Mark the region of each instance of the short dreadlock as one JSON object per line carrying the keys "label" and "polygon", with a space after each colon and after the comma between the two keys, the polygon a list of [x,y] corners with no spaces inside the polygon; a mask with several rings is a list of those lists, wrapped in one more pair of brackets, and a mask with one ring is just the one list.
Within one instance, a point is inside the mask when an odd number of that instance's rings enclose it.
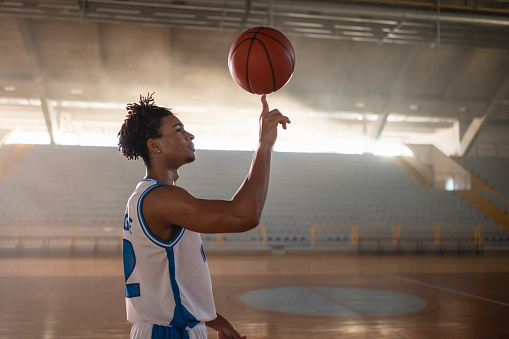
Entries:
{"label": "short dreadlock", "polygon": [[132,160],[141,157],[144,161],[145,165],[150,169],[150,165],[149,153],[147,143],[148,139],[156,139],[162,136],[160,129],[162,124],[161,121],[162,118],[174,114],[168,109],[163,107],[159,107],[154,104],[153,94],[148,93],[146,97],[140,95],[140,99],[139,103],[129,103],[126,108],[128,113],[124,121],[118,134],[119,139],[118,148],[127,159]]}

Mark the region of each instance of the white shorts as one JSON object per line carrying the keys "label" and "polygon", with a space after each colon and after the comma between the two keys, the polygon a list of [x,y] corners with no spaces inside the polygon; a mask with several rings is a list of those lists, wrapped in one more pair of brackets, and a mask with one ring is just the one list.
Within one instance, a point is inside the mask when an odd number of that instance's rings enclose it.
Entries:
{"label": "white shorts", "polygon": [[[135,322],[132,327],[130,337],[132,339],[152,339],[152,331],[154,324],[143,322]],[[193,328],[187,331],[188,335],[189,335],[189,339],[207,339],[207,329],[204,323],[200,323]],[[176,332],[177,337],[175,339],[185,339]],[[174,339],[174,336],[163,338],[166,339]],[[162,336],[160,339],[163,339]]]}

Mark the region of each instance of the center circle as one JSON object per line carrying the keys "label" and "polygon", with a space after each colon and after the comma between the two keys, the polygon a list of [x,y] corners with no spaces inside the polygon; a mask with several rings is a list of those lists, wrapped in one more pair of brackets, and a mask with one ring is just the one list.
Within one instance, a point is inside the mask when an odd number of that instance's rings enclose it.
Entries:
{"label": "center circle", "polygon": [[240,301],[250,306],[262,309],[280,312],[301,314],[318,315],[349,316],[388,316],[405,314],[429,310],[431,304],[423,299],[410,295],[389,291],[373,289],[350,287],[324,286],[295,286],[291,287],[283,287],[255,290],[240,295]]}

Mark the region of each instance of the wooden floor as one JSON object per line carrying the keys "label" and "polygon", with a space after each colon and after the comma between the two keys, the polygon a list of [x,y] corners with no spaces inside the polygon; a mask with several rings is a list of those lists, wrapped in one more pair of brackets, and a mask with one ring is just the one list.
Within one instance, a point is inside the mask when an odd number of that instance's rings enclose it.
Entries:
{"label": "wooden floor", "polygon": [[[212,276],[217,310],[235,324],[239,330],[249,338],[392,338],[480,338],[484,339],[509,338],[509,252],[486,252],[482,254],[430,253],[419,255],[407,253],[400,254],[316,253],[287,254],[283,255],[209,252],[207,256]],[[0,259],[0,338],[129,338],[130,325],[125,319],[123,275],[121,256],[26,256],[16,257],[3,255]],[[251,306],[241,301],[241,295],[254,290],[295,286],[331,286],[395,292],[420,298],[427,302],[427,307],[417,312],[394,315],[309,315],[304,308],[301,315],[295,312],[278,312]],[[209,338],[215,338],[214,332],[209,332]]]}

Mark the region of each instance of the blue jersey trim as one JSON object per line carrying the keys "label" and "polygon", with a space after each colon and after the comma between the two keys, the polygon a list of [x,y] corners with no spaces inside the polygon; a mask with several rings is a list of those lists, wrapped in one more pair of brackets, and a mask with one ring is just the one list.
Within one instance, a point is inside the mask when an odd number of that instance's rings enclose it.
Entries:
{"label": "blue jersey trim", "polygon": [[141,295],[140,288],[140,284],[138,283],[135,283],[131,284],[126,284],[125,291],[125,297],[128,298],[140,297]]}
{"label": "blue jersey trim", "polygon": [[200,323],[186,308],[183,304],[180,296],[180,292],[178,284],[176,280],[175,259],[173,248],[166,248],[167,255],[169,268],[169,273],[175,304],[174,314],[172,319],[169,325],[173,327],[184,329],[187,327],[193,328]]}
{"label": "blue jersey trim", "polygon": [[138,200],[137,205],[137,211],[139,222],[146,237],[156,245],[165,248],[173,247],[182,237],[185,231],[185,230],[182,226],[176,237],[170,242],[166,242],[159,239],[151,233],[145,222],[142,212],[142,203],[145,196],[153,189],[164,185],[153,179],[143,179],[142,182],[153,182],[153,184],[146,189],[141,195]]}

